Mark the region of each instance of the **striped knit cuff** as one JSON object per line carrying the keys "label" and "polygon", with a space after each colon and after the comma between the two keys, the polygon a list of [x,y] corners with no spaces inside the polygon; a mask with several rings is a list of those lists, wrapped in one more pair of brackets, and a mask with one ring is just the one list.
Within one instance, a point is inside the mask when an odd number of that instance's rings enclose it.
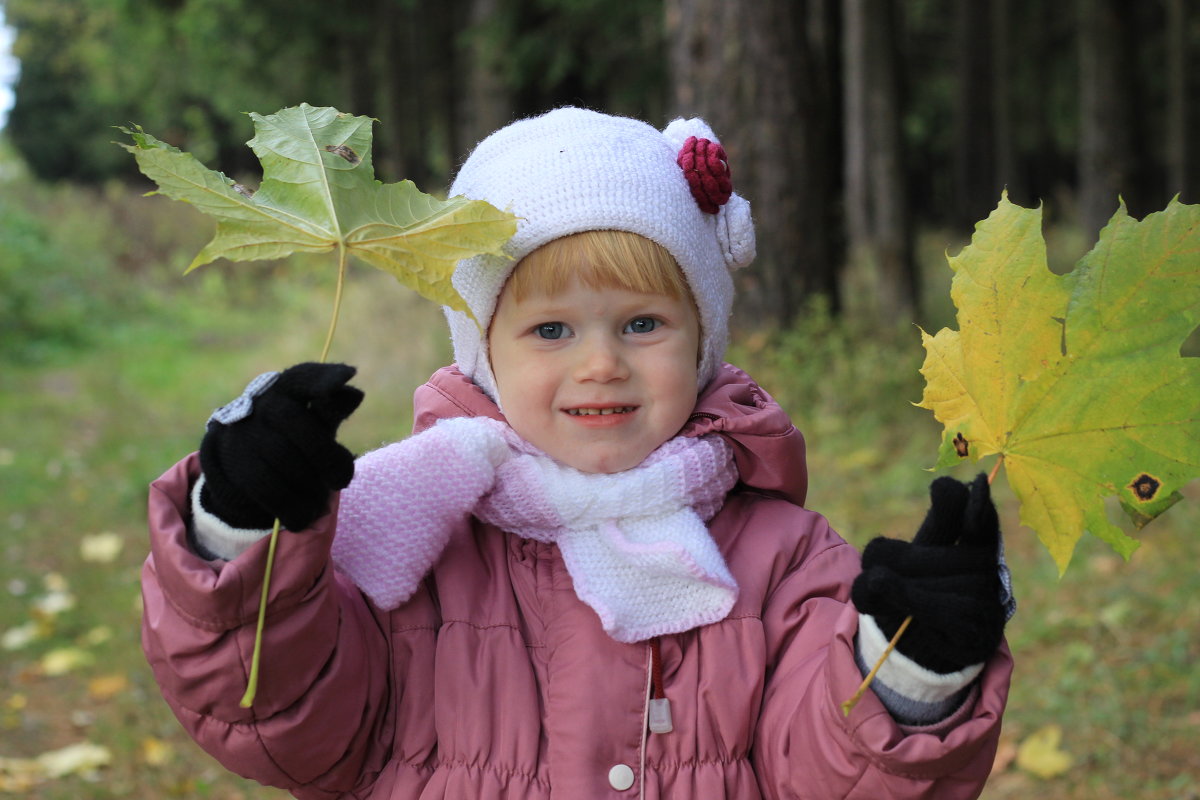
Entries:
{"label": "striped knit cuff", "polygon": [[272,529],[246,529],[234,528],[204,508],[200,501],[200,494],[205,480],[203,473],[194,484],[191,495],[192,519],[192,540],[198,554],[208,560],[221,559],[232,560],[253,545],[257,541],[270,535]]}
{"label": "striped knit cuff", "polygon": [[[908,725],[928,725],[939,721],[951,715],[962,701],[970,684],[982,671],[984,664],[971,665],[957,672],[942,674],[926,669],[895,649],[876,675],[871,687],[882,703],[898,722]],[[887,647],[888,641],[872,616],[860,613],[858,635],[856,641],[856,660],[863,675],[868,673]]]}

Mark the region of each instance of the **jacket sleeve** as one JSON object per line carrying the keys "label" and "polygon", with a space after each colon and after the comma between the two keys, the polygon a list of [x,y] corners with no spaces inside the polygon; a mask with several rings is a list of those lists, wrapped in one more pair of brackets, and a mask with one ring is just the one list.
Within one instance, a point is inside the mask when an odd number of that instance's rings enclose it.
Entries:
{"label": "jacket sleeve", "polygon": [[945,721],[921,729],[899,725],[870,690],[846,717],[839,706],[854,694],[863,678],[854,658],[858,614],[849,599],[849,586],[859,570],[859,553],[831,532],[823,519],[814,515],[809,519],[809,541],[817,543],[788,571],[770,597],[763,618],[771,664],[775,665],[767,684],[755,749],[756,766],[768,798],[895,798],[899,800],[975,798],[981,792],[994,760],[1013,662],[1005,645],[989,662],[961,707]]}
{"label": "jacket sleeve", "polygon": [[151,551],[143,567],[143,648],[164,697],[189,734],[228,769],[245,777],[289,790],[299,798],[331,798],[367,788],[396,755],[420,762],[425,753],[392,754],[399,691],[391,676],[411,670],[431,676],[431,665],[411,661],[432,659],[434,626],[411,625],[403,642],[392,641],[387,615],[377,611],[346,578],[335,572],[329,557],[338,505],[302,534],[280,531],[267,607],[257,697],[251,709],[239,706],[250,668],[268,541],[262,540],[232,561],[205,561],[188,548],[189,488],[200,472],[194,453],[151,485],[149,504]]}

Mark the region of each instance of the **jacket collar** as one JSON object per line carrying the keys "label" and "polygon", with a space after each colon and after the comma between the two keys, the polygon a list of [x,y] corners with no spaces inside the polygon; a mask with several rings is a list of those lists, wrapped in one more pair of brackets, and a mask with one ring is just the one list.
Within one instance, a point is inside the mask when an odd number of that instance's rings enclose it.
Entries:
{"label": "jacket collar", "polygon": [[[680,434],[691,437],[715,433],[724,437],[733,447],[741,484],[803,506],[807,488],[807,471],[803,436],[777,402],[745,372],[729,364],[723,364],[697,401],[696,407]],[[414,393],[414,433],[422,432],[443,418],[480,416],[506,421],[497,405],[453,365],[439,370]]]}

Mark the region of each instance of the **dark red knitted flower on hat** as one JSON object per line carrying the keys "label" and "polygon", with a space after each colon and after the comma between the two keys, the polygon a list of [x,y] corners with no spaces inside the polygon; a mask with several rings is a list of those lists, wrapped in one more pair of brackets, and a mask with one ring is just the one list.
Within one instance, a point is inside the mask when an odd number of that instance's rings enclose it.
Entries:
{"label": "dark red knitted flower on hat", "polygon": [[728,201],[732,193],[731,176],[723,146],[708,139],[691,136],[684,143],[676,161],[683,171],[692,194],[702,211],[711,214],[718,213],[719,207]]}

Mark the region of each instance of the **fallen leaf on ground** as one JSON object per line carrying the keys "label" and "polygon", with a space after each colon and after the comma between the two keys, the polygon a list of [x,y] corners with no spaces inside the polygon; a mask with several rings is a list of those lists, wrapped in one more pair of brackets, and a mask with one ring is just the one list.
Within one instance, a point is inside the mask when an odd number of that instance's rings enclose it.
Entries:
{"label": "fallen leaf on ground", "polygon": [[91,665],[94,661],[94,655],[80,648],[68,647],[53,650],[45,654],[40,661],[40,667],[43,674],[49,676],[60,676],[79,668]]}
{"label": "fallen leaf on ground", "polygon": [[81,637],[80,642],[85,645],[93,647],[104,643],[108,641],[112,638],[113,634],[111,627],[105,625],[101,625],[90,629]]}
{"label": "fallen leaf on ground", "polygon": [[45,781],[73,774],[88,774],[111,763],[112,754],[106,747],[85,741],[44,753],[34,758],[0,758],[0,792],[24,792]]}
{"label": "fallen leaf on ground", "polygon": [[82,537],[80,541],[80,556],[85,561],[95,563],[112,563],[120,553],[124,543],[120,535],[110,532],[101,533]]}
{"label": "fallen leaf on ground", "polygon": [[112,758],[111,753],[106,747],[85,741],[56,750],[47,752],[37,756],[36,760],[49,778],[57,778],[72,774],[89,772],[109,764]]}
{"label": "fallen leaf on ground", "polygon": [[100,676],[88,681],[88,694],[94,699],[103,701],[111,698],[125,691],[128,687],[128,680],[125,675],[119,673]]}
{"label": "fallen leaf on ground", "polygon": [[52,617],[74,608],[76,601],[75,596],[67,591],[52,590],[32,601],[34,610],[47,617]]}
{"label": "fallen leaf on ground", "polygon": [[142,760],[147,764],[151,766],[161,766],[169,762],[172,758],[174,754],[174,749],[169,743],[153,737],[148,737],[142,741]]}
{"label": "fallen leaf on ground", "polygon": [[49,592],[65,592],[69,589],[69,585],[66,579],[61,573],[55,572],[50,572],[42,577],[43,587]]}
{"label": "fallen leaf on ground", "polygon": [[12,651],[20,649],[35,641],[39,636],[40,629],[37,623],[31,621],[7,630],[0,638],[0,647],[7,651]]}
{"label": "fallen leaf on ground", "polygon": [[0,792],[12,793],[14,794],[26,792],[42,779],[42,771],[33,759],[10,759],[0,757]]}
{"label": "fallen leaf on ground", "polygon": [[1018,767],[1042,779],[1049,779],[1065,773],[1071,766],[1073,762],[1072,756],[1060,747],[1063,734],[1062,728],[1057,725],[1047,725],[1034,732],[1021,743],[1017,750],[1016,761]]}

